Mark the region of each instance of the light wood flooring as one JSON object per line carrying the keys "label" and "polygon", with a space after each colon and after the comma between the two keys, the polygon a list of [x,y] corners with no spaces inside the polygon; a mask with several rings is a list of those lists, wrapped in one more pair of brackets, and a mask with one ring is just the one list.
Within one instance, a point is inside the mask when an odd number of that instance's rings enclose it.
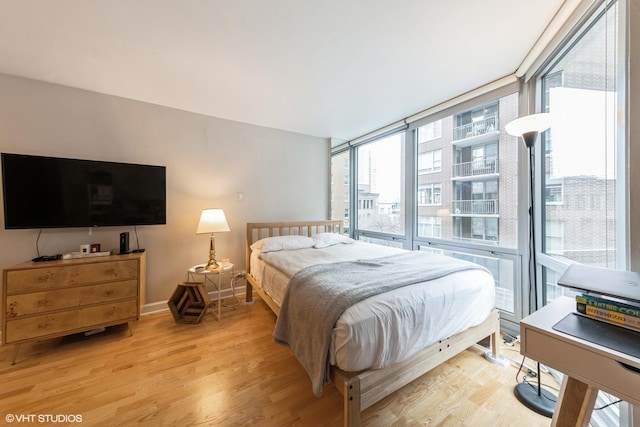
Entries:
{"label": "light wood flooring", "polygon": [[[106,332],[92,336],[79,335],[22,345],[16,366],[10,365],[13,345],[0,346],[0,424],[4,425],[6,415],[81,415],[81,426],[139,425],[160,426],[210,425],[215,426],[342,426],[342,397],[332,384],[327,385],[320,399],[312,394],[310,381],[290,350],[274,343],[271,335],[276,318],[260,299],[253,305],[240,305],[235,309],[225,308],[220,323],[208,314],[198,325],[177,325],[169,312],[146,316],[133,324],[133,337],[128,337],[126,325],[109,328]],[[523,407],[513,395],[517,368],[504,368],[487,363],[480,348],[471,348],[363,412],[362,421],[364,426],[549,426],[550,420]],[[506,347],[505,354],[520,363],[521,355],[512,347]],[[23,422],[14,425],[45,425],[37,421],[33,423]],[[554,382],[543,376],[545,382]]]}

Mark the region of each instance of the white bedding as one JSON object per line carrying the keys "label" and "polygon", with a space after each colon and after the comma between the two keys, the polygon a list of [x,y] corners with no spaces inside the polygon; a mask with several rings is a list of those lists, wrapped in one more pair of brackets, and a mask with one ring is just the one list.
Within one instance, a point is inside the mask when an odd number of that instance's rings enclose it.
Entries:
{"label": "white bedding", "polygon": [[[494,307],[494,280],[490,274],[482,270],[470,270],[453,274],[421,284],[411,285],[367,299],[347,309],[339,319],[333,331],[330,350],[330,362],[346,371],[357,371],[372,368],[381,368],[408,358],[426,346],[481,323]],[[256,251],[251,254],[249,271],[266,293],[280,306],[290,278],[299,270],[313,264],[373,258],[399,253],[399,249],[360,242],[349,244],[339,244],[320,249],[313,248],[273,252],[261,256]],[[281,269],[277,269],[264,261],[265,256],[278,258]]]}

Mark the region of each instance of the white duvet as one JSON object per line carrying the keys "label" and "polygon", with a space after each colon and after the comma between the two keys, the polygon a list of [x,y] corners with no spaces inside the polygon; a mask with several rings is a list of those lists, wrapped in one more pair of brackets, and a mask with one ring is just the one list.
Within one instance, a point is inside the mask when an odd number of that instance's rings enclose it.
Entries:
{"label": "white duvet", "polygon": [[[334,327],[330,350],[330,362],[346,371],[382,368],[410,357],[423,348],[437,341],[463,331],[484,321],[494,306],[494,280],[490,274],[482,270],[468,270],[419,284],[404,287],[365,300],[352,306],[343,313]],[[314,264],[380,257],[397,253],[402,250],[361,242],[350,244],[339,244],[320,249],[315,248],[270,252],[267,257],[277,257],[278,269],[268,264],[258,252],[253,252],[250,259],[250,273],[266,293],[280,305],[290,278],[301,269]]]}

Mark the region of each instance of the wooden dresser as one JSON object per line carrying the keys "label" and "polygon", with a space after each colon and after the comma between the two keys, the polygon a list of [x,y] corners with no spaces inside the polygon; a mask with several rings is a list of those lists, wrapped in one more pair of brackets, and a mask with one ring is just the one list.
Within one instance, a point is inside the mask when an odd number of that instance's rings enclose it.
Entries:
{"label": "wooden dresser", "polygon": [[2,305],[2,343],[16,343],[12,364],[16,360],[20,343],[52,338],[128,322],[131,333],[131,321],[139,318],[145,299],[146,253],[131,254],[42,262],[27,262],[3,270]]}

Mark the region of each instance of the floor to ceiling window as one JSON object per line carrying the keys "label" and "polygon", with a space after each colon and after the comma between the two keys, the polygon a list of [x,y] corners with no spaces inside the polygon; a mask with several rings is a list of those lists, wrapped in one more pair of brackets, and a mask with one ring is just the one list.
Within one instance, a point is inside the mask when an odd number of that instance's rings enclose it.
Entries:
{"label": "floor to ceiling window", "polygon": [[[537,83],[543,111],[552,113],[553,121],[551,128],[542,135],[542,151],[537,162],[539,191],[537,195],[542,228],[539,251],[537,259],[542,271],[542,296],[545,303],[573,292],[556,284],[568,264],[577,263],[606,268],[627,269],[626,228],[625,137],[624,133],[625,79],[626,60],[625,49],[624,1],[608,0],[601,3],[599,8],[554,55],[540,74]],[[601,392],[595,405],[605,407],[603,411],[594,411],[590,424],[594,426],[620,425],[621,413],[618,405],[611,405],[617,398]]]}
{"label": "floor to ceiling window", "polygon": [[[355,187],[357,191],[356,198],[356,231],[360,240],[402,247],[405,233],[405,201],[406,197],[404,193],[405,149],[405,132],[399,132],[355,147],[356,162],[357,166]],[[436,190],[431,187],[431,193],[426,197],[432,201],[437,196],[432,192]],[[395,240],[384,239],[389,236],[394,236],[400,238]],[[432,158],[431,168],[437,163]]]}
{"label": "floor to ceiling window", "polygon": [[330,219],[342,219],[344,222],[344,230],[347,235],[349,232],[349,225],[351,213],[350,198],[351,191],[350,188],[350,172],[351,168],[350,163],[350,152],[347,147],[331,155],[331,175],[330,204],[331,208]]}
{"label": "floor to ceiling window", "polygon": [[415,208],[417,225],[413,246],[423,250],[435,250],[482,264],[492,272],[496,281],[496,305],[508,317],[517,313],[520,307],[517,285],[519,281],[519,259],[516,254],[518,242],[517,141],[503,131],[504,125],[517,117],[518,96],[516,92],[494,98],[490,97],[452,109],[451,113],[432,119],[428,117],[413,126],[416,139],[417,170],[416,177],[416,203]]}
{"label": "floor to ceiling window", "polygon": [[[542,261],[552,258],[563,260],[565,264],[573,262],[608,268],[626,268],[623,242],[625,238],[619,227],[625,216],[624,202],[625,194],[620,189],[624,181],[624,167],[619,167],[623,149],[624,137],[618,128],[623,119],[617,114],[624,100],[624,85],[618,82],[624,81],[624,55],[619,55],[624,25],[618,25],[619,17],[618,2],[608,1],[579,31],[552,60],[539,79],[542,107],[553,115],[553,125],[543,136],[544,157],[540,159],[541,204],[542,232]],[[547,262],[544,269],[546,302],[553,300],[567,291],[555,284],[562,270]]]}
{"label": "floor to ceiling window", "polygon": [[405,128],[368,140],[358,141],[333,154],[331,180],[331,218],[345,219],[345,226],[355,238],[374,243],[417,250],[436,251],[482,264],[492,272],[496,281],[496,306],[503,311],[502,319],[513,322],[514,332],[523,309],[521,286],[522,267],[518,238],[520,223],[518,219],[518,140],[504,132],[504,126],[519,115],[517,85],[513,83],[432,116],[416,119]]}

